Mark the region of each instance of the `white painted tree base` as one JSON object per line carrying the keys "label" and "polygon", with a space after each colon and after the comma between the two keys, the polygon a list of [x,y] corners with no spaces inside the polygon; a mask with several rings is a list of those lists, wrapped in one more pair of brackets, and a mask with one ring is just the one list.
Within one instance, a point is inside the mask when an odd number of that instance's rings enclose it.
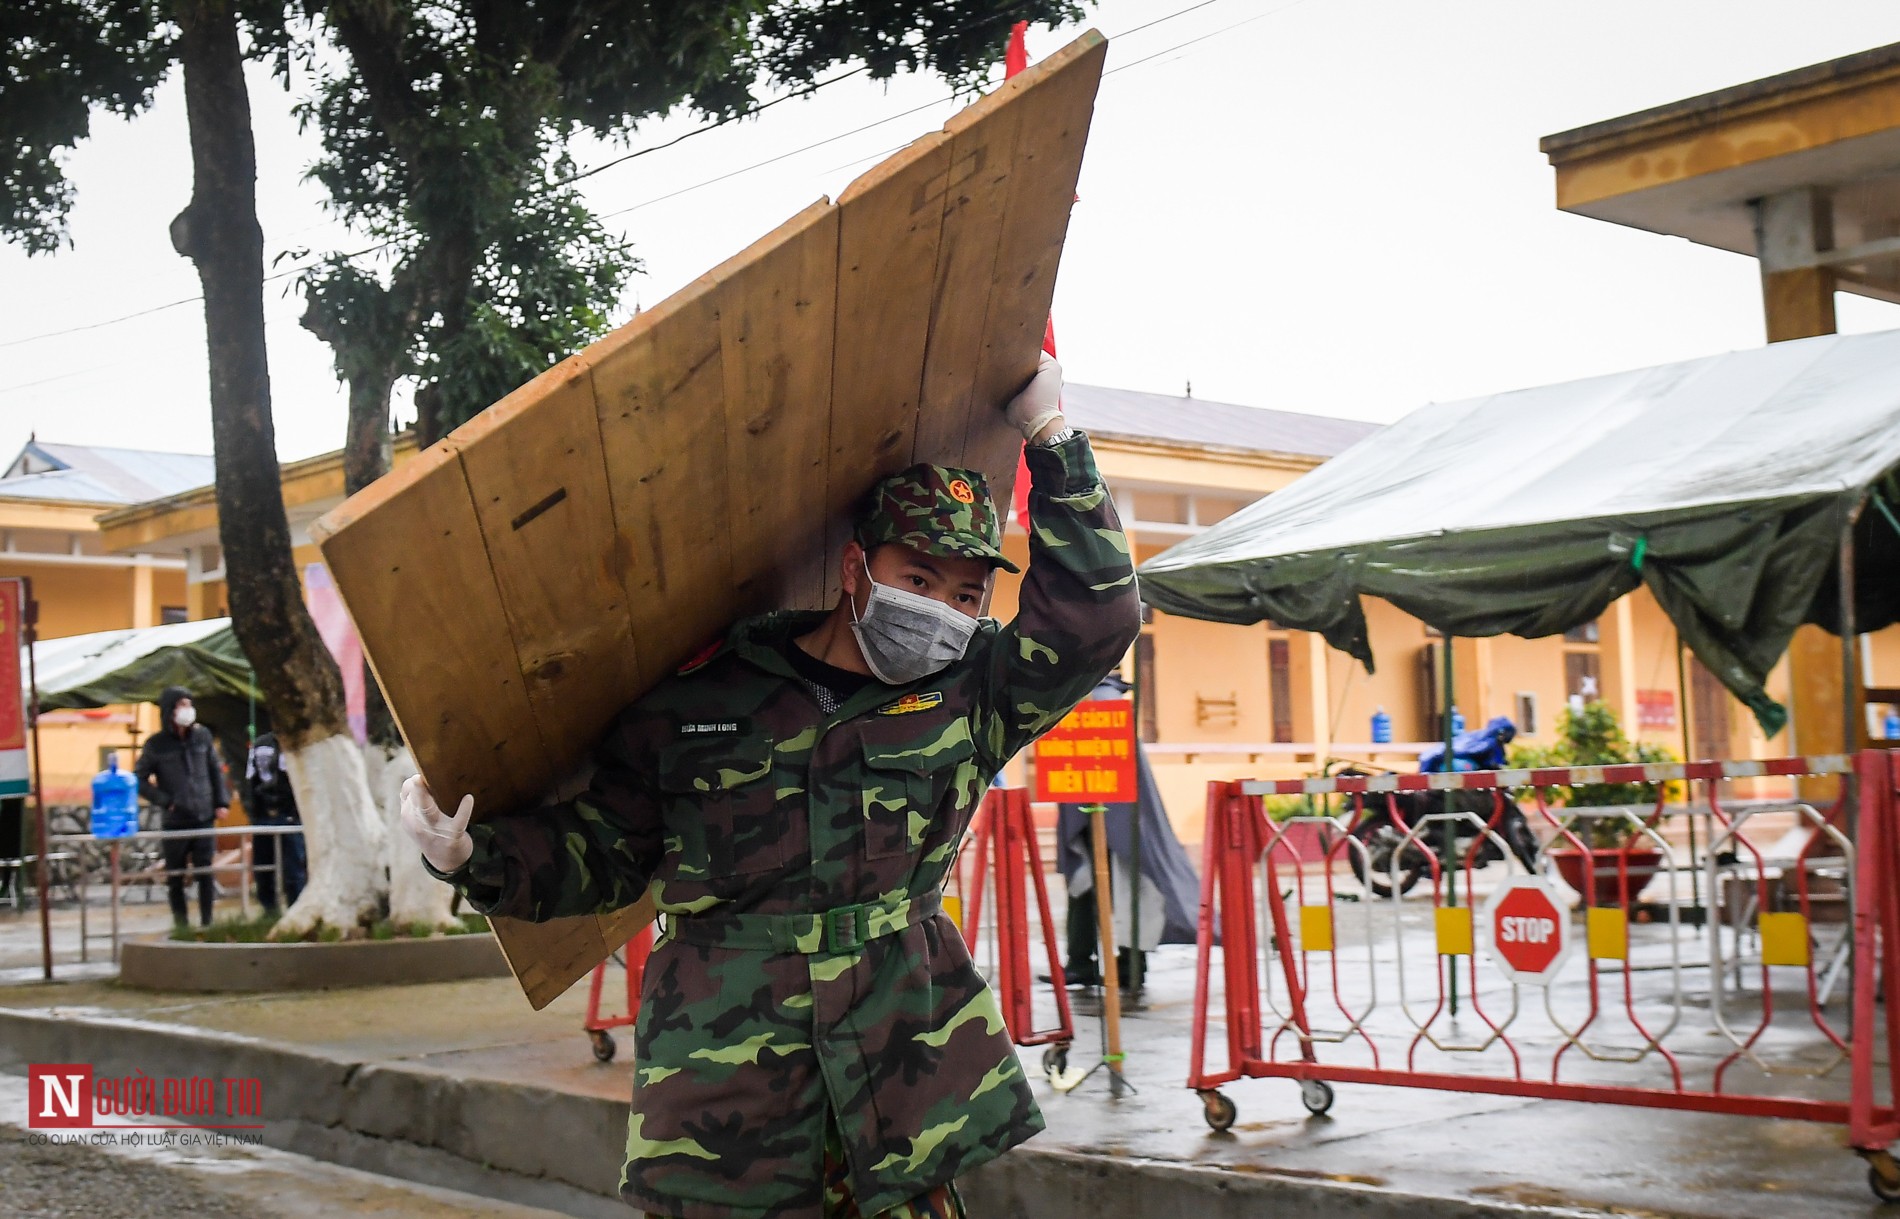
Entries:
{"label": "white painted tree base", "polygon": [[419,924],[442,931],[460,926],[451,912],[456,891],[427,872],[419,851],[400,823],[400,791],[403,783],[418,770],[407,747],[388,749],[371,743],[364,750],[370,786],[383,818],[387,847],[389,918],[401,929]]}
{"label": "white painted tree base", "polygon": [[284,751],[284,760],[298,801],[308,853],[309,879],[303,892],[272,931],[273,940],[301,939],[323,925],[343,931],[369,925],[379,918],[385,887],[385,825],[370,790],[363,752],[346,732]]}

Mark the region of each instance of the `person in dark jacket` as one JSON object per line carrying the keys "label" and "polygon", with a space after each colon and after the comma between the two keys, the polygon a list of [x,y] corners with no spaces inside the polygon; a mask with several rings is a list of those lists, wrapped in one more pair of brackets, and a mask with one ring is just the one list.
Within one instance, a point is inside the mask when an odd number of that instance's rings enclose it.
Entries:
{"label": "person in dark jacket", "polygon": [[[252,824],[260,826],[284,826],[301,824],[298,807],[277,739],[271,731],[257,737],[250,751],[246,775],[252,798],[247,809]],[[258,900],[271,916],[278,914],[278,878],[281,871],[286,902],[295,904],[306,882],[307,870],[304,839],[301,834],[257,835],[252,842]]]}
{"label": "person in dark jacket", "polygon": [[[229,793],[210,729],[198,723],[189,690],[170,686],[160,695],[161,730],[145,740],[135,771],[141,795],[161,811],[161,827],[166,830],[208,828],[228,813]],[[216,888],[211,870],[214,837],[207,835],[163,839],[168,895],[175,925],[189,924],[184,885],[187,866],[196,874],[201,925],[210,925]]]}
{"label": "person in dark jacket", "polygon": [[[1166,811],[1144,748],[1136,743],[1139,803],[1108,805],[1103,820],[1108,835],[1119,976],[1125,988],[1133,985],[1131,948],[1145,954],[1161,943],[1195,943],[1200,882]],[[1070,985],[1101,985],[1092,847],[1092,820],[1084,805],[1063,803],[1058,806],[1058,867],[1067,882],[1069,895],[1068,946],[1065,979]],[[1131,686],[1111,672],[1088,697],[1092,699],[1127,698]],[[1137,814],[1141,820],[1140,886],[1132,885],[1134,845],[1133,823]],[[1131,889],[1139,893],[1141,944],[1132,946]]]}

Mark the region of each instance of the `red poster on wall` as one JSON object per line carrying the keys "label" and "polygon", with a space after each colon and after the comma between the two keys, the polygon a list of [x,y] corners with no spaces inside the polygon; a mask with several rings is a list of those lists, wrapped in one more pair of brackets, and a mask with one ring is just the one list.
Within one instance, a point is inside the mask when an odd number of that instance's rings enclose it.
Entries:
{"label": "red poster on wall", "polygon": [[24,581],[16,577],[0,578],[0,797],[23,796],[30,790],[28,767],[24,683],[21,665],[21,650],[25,642],[24,619]]}
{"label": "red poster on wall", "polygon": [[1638,709],[1639,729],[1674,729],[1677,725],[1676,699],[1674,691],[1658,689],[1637,689],[1636,694]]}
{"label": "red poster on wall", "polygon": [[1137,798],[1133,702],[1129,700],[1092,700],[1081,703],[1034,745],[1036,800],[1070,803],[1134,803]]}

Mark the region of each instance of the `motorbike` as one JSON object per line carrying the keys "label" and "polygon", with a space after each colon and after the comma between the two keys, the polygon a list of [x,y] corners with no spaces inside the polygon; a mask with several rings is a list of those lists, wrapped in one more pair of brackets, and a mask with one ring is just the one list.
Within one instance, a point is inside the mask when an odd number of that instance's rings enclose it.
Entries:
{"label": "motorbike", "polygon": [[[1395,878],[1398,895],[1409,893],[1431,870],[1434,856],[1441,863],[1455,857],[1459,867],[1479,868],[1503,859],[1499,838],[1527,871],[1536,872],[1541,847],[1520,807],[1506,790],[1416,791],[1364,795],[1362,815],[1349,832],[1365,849],[1347,851],[1355,875],[1373,897],[1392,898]],[[1516,726],[1508,717],[1496,717],[1480,729],[1457,734],[1452,743],[1451,771],[1495,770],[1506,766],[1506,747],[1516,734]],[[1447,770],[1443,745],[1421,753],[1419,770],[1427,773]],[[1476,822],[1467,817],[1426,823],[1416,836],[1410,836],[1426,817],[1447,812],[1474,814]],[[1341,771],[1369,775],[1369,771]]]}

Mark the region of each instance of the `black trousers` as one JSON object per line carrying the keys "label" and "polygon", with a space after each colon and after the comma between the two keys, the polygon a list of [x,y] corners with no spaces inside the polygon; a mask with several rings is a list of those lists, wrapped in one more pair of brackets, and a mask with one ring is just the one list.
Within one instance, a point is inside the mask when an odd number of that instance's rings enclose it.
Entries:
{"label": "black trousers", "polygon": [[[185,894],[186,869],[188,865],[196,873],[201,926],[211,924],[215,893],[215,880],[210,870],[214,851],[214,837],[209,833],[200,836],[164,839],[162,843],[165,868],[167,873],[167,892],[174,923],[188,923],[188,911]],[[168,816],[161,823],[166,830],[181,829],[210,828],[210,823],[175,819]]]}
{"label": "black trousers", "polygon": [[[1072,983],[1094,986],[1102,983],[1099,965],[1099,930],[1096,895],[1092,889],[1087,893],[1069,898],[1066,925],[1066,948],[1065,979]],[[1125,989],[1132,983],[1130,946],[1124,945],[1117,948],[1118,979]],[[1084,829],[1078,841],[1085,853],[1092,851],[1092,827]],[[1114,892],[1115,874],[1111,868],[1111,896]]]}
{"label": "black trousers", "polygon": [[[286,904],[295,903],[307,882],[306,850],[303,834],[288,835],[258,835],[253,838],[253,862],[259,901],[268,910],[277,910],[280,873]],[[297,824],[292,821],[258,817],[255,823],[259,825],[280,825]]]}

